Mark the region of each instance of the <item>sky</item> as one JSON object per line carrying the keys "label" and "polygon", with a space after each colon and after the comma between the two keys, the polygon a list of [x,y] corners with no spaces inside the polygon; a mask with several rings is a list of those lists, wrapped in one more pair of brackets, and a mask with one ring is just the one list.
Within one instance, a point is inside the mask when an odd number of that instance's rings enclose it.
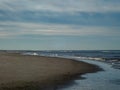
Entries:
{"label": "sky", "polygon": [[0,0],[0,49],[3,50],[120,50],[120,0]]}

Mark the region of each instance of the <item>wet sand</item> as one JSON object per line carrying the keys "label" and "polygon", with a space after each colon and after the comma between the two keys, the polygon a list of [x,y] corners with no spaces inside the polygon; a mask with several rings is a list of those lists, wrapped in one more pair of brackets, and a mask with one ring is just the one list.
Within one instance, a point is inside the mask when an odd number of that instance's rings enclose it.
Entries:
{"label": "wet sand", "polygon": [[59,84],[63,84],[63,83],[72,79],[78,75],[81,75],[87,73],[92,73],[100,70],[100,68],[94,65],[82,62],[76,61],[70,59],[58,58],[49,57],[35,56],[22,55],[18,54],[8,53],[0,53],[0,90],[55,90],[56,86]]}

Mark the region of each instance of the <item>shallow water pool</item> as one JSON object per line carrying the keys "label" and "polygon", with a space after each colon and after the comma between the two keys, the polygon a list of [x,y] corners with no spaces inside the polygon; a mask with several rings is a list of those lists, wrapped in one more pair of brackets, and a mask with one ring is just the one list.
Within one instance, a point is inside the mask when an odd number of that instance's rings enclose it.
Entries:
{"label": "shallow water pool", "polygon": [[[120,90],[120,71],[119,69],[115,69],[111,67],[112,66],[106,63],[92,60],[79,60],[82,61],[93,64],[100,66],[103,70],[104,68],[104,71],[102,71],[95,73],[89,73],[81,76],[85,78],[86,79],[80,79],[72,81],[75,82],[71,84],[66,87],[64,86],[60,86],[63,87],[56,90]],[[75,59],[78,60],[80,59]]]}

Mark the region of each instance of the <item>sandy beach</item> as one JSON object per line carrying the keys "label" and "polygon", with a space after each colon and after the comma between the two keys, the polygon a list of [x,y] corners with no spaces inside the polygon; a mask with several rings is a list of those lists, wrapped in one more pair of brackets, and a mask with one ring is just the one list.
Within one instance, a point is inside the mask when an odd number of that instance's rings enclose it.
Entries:
{"label": "sandy beach", "polygon": [[81,75],[87,73],[92,73],[97,71],[100,70],[99,67],[95,66],[96,65],[88,64],[83,62],[75,61],[70,59],[56,58],[50,57],[34,56],[24,55],[9,53],[0,53],[0,90],[55,90],[56,85],[61,84],[72,79],[74,77],[78,75]]}

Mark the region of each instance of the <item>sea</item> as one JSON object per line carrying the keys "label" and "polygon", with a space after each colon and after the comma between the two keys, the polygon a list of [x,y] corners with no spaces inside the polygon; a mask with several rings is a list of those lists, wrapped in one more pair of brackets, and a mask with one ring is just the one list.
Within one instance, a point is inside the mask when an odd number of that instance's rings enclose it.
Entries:
{"label": "sea", "polygon": [[37,51],[33,51],[25,50],[23,51],[6,51],[9,52],[18,52],[22,54],[23,55],[37,55],[41,56],[54,57],[69,58],[74,60],[81,61],[92,64],[96,65],[103,69],[103,71],[101,71],[94,73],[89,73],[82,75],[82,80],[80,77],[80,79],[78,78],[74,80],[67,84],[62,85],[58,85],[56,89],[54,90],[120,90],[120,50],[51,50]]}
{"label": "sea", "polygon": [[120,69],[120,50],[47,50],[43,51],[22,51],[22,54],[25,55],[38,55],[42,56],[55,57],[71,58],[78,58],[80,60],[94,60],[99,61],[110,64],[111,66],[112,67],[116,69]]}

